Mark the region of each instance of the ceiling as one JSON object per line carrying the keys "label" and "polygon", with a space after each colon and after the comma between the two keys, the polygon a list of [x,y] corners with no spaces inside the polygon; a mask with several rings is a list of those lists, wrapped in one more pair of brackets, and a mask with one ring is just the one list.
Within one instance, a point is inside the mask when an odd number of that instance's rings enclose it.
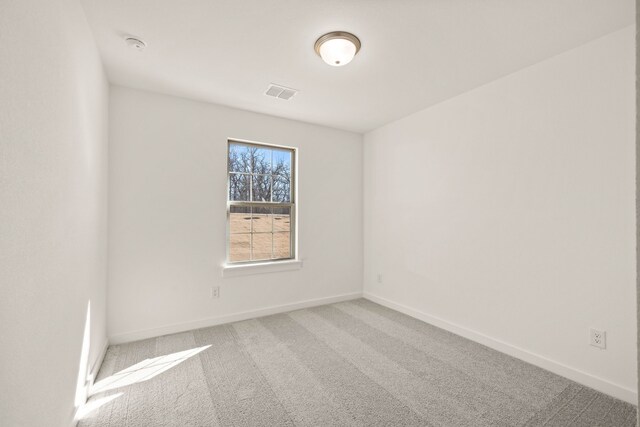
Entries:
{"label": "ceiling", "polygon": [[[365,132],[489,82],[544,59],[634,23],[634,0],[82,0],[110,81],[115,84],[189,98],[357,132]],[[329,67],[313,51],[314,42],[321,35],[334,29],[355,33],[362,40],[362,50],[348,66]],[[263,95],[270,82],[297,89],[301,92],[288,101]],[[127,35],[140,36],[148,45],[144,52],[128,48],[122,38]]]}

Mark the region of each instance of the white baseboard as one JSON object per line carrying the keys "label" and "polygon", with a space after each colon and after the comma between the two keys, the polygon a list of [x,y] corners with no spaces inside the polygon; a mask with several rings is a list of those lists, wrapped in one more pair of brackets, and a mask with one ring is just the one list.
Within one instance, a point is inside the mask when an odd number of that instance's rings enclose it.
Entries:
{"label": "white baseboard", "polygon": [[136,331],[113,335],[109,337],[109,342],[115,345],[150,338],[197,329],[228,323],[250,319],[281,313],[294,310],[362,298],[362,292],[344,294],[302,301],[259,309],[193,321]]}
{"label": "white baseboard", "polygon": [[[106,338],[97,359],[93,363],[88,373],[90,382],[88,386],[89,391],[93,386],[95,379],[102,364],[109,346],[109,340]],[[71,427],[76,427],[79,421],[78,414],[80,407],[74,408],[72,417],[70,423],[69,423]]]}
{"label": "white baseboard", "polygon": [[635,391],[547,358],[518,347],[496,339],[462,326],[450,322],[404,305],[364,291],[364,298],[389,308],[400,312],[491,348],[542,368],[586,386],[590,387],[601,392],[637,406],[639,394]]}
{"label": "white baseboard", "polygon": [[89,371],[90,378],[91,380],[90,387],[92,387],[95,380],[97,376],[99,370],[104,360],[107,351],[110,344],[109,339],[105,339],[100,353],[98,357],[94,362]]}

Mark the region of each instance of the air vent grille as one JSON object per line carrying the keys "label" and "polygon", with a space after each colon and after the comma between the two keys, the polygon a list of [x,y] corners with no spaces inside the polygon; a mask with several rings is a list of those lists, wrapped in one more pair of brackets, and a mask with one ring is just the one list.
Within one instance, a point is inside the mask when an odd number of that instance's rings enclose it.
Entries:
{"label": "air vent grille", "polygon": [[274,84],[270,84],[265,94],[265,95],[285,100],[289,100],[299,92],[298,90],[278,85]]}

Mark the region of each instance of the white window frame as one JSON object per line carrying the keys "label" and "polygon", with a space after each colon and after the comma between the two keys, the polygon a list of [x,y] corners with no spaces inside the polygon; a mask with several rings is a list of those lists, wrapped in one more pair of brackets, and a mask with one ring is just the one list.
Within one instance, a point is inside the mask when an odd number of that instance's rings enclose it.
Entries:
{"label": "white window frame", "polygon": [[[226,162],[227,176],[226,197],[227,201],[226,266],[231,267],[235,267],[281,263],[290,263],[297,260],[296,245],[297,227],[297,223],[296,219],[297,215],[296,191],[297,173],[297,149],[293,147],[265,143],[232,138],[227,139],[227,149]],[[232,171],[229,170],[229,157],[231,144],[237,144],[262,148],[284,150],[291,151],[291,168],[290,201],[285,203],[277,202],[235,201],[230,200],[230,179]],[[264,207],[268,208],[289,207],[290,211],[290,256],[285,258],[238,261],[231,261],[230,256],[231,220],[230,222],[231,206],[248,207]],[[252,198],[253,192],[253,181],[252,172],[247,173],[250,177],[249,183],[250,199]],[[253,234],[252,230],[248,233],[250,236],[250,250],[253,251]],[[251,226],[253,229],[253,221],[251,221]],[[273,182],[271,186],[273,192]],[[271,233],[273,236],[273,228]]]}

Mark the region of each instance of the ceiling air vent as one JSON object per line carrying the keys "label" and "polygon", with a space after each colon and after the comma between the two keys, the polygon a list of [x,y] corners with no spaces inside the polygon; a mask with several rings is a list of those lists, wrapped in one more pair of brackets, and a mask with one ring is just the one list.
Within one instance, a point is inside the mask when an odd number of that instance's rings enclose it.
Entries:
{"label": "ceiling air vent", "polygon": [[298,90],[274,84],[270,84],[265,94],[265,95],[282,99],[287,100],[291,99],[293,96],[299,92]]}

